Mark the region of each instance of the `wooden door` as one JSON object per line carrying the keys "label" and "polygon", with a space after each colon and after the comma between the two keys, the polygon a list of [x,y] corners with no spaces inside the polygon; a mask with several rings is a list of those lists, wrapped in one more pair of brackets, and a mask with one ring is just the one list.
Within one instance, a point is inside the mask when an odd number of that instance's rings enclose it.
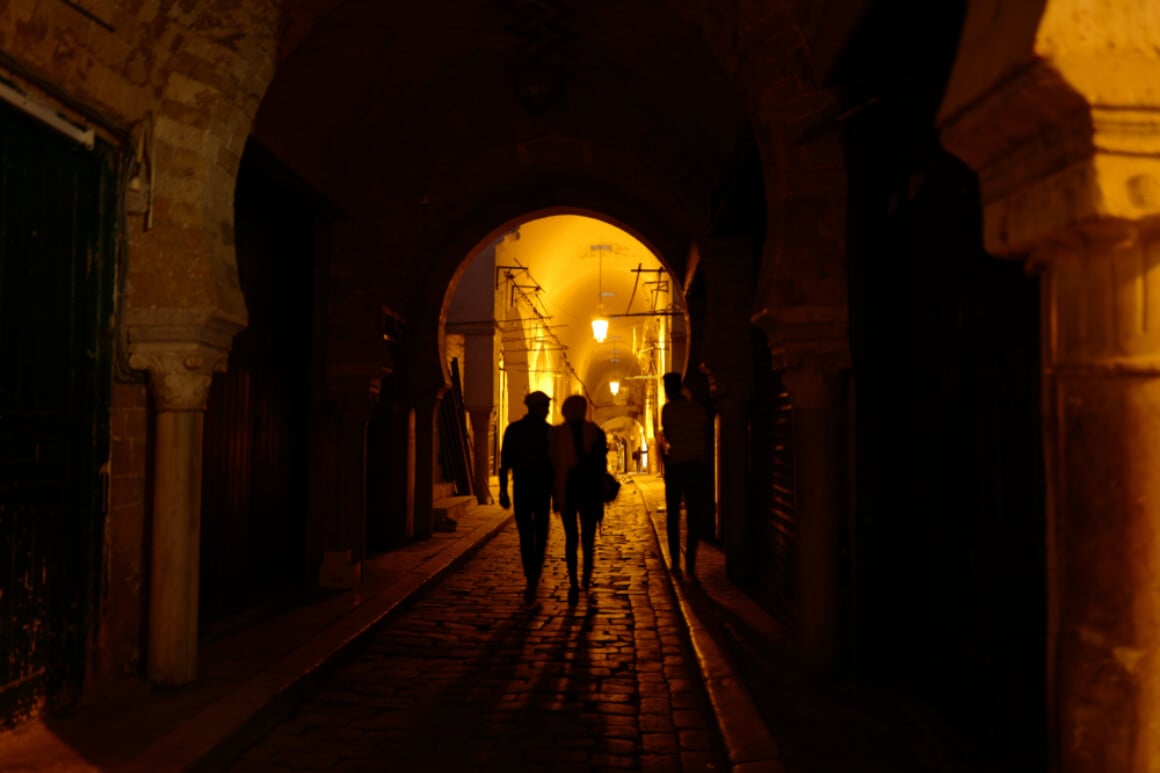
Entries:
{"label": "wooden door", "polygon": [[108,420],[111,338],[103,320],[109,319],[112,295],[114,178],[111,152],[86,150],[9,109],[0,110],[0,654],[0,727],[70,701],[79,694],[93,634],[105,504],[100,470],[108,458]]}

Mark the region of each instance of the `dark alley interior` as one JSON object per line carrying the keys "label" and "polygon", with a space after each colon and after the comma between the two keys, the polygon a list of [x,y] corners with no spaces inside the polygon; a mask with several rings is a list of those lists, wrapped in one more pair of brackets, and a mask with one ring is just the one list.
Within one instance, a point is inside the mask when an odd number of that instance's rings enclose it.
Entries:
{"label": "dark alley interior", "polygon": [[[1158,296],[1160,13],[1146,0],[919,1],[466,0],[437,4],[334,0],[10,0],[0,6],[0,465],[0,770],[291,769],[384,769],[384,759],[415,769],[866,770],[1144,773],[1160,766],[1156,534],[1160,327],[1151,307]],[[591,610],[564,598],[561,521],[553,521],[552,584],[535,608],[520,606],[515,525],[500,501],[503,436],[536,394],[551,402],[547,423],[565,425],[564,400],[581,395],[624,491],[609,508]],[[674,572],[665,532],[665,374],[672,371],[705,418],[707,508],[684,513],[707,555],[700,580]]]}

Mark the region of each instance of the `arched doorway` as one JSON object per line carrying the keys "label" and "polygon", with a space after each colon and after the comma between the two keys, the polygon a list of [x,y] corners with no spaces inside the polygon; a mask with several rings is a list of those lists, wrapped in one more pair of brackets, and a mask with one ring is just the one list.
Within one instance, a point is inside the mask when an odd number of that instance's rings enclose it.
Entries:
{"label": "arched doorway", "polygon": [[[591,403],[595,421],[625,426],[615,469],[628,472],[627,458],[638,468],[642,457],[647,470],[649,446],[654,446],[659,417],[660,377],[668,370],[684,370],[688,349],[689,320],[681,290],[662,258],[628,230],[589,213],[536,213],[506,225],[500,234],[475,251],[447,295],[441,349],[446,371],[464,377],[448,394],[461,391],[473,441],[471,449],[478,490],[496,470],[497,439],[508,423],[524,416],[523,396],[541,390],[554,398],[552,419],[559,421],[558,406],[569,394],[583,394]],[[441,449],[440,456],[461,453],[457,448]],[[455,444],[454,436],[441,437],[441,443]]]}
{"label": "arched doorway", "polygon": [[[689,360],[689,322],[679,331],[668,307],[683,304],[682,286],[703,267],[690,258],[692,244],[722,228],[736,232],[737,209],[724,203],[732,197],[763,211],[763,196],[730,188],[739,166],[753,167],[757,147],[741,98],[697,28],[659,2],[627,9],[586,8],[574,18],[558,19],[570,38],[552,56],[567,55],[569,75],[532,94],[527,74],[545,71],[527,56],[525,33],[536,37],[544,27],[513,32],[509,12],[486,4],[474,10],[473,23],[429,38],[444,12],[431,6],[384,7],[339,1],[322,17],[297,19],[254,123],[252,146],[264,149],[319,205],[308,313],[300,304],[294,320],[310,319],[308,367],[296,370],[295,394],[307,394],[310,456],[305,496],[293,500],[307,514],[290,520],[293,536],[302,538],[300,578],[352,588],[367,554],[431,534],[435,524],[434,488],[443,474],[439,426],[450,384],[446,357],[448,290],[466,281],[468,257],[539,217],[585,214],[622,227],[666,262],[649,266],[639,260],[607,278],[626,283],[605,299],[599,284],[600,265],[615,261],[622,238],[588,237],[578,246],[557,284],[592,285],[573,331],[588,327],[593,304],[623,302],[620,312],[652,318],[652,330],[619,330],[615,316],[605,344],[572,344],[556,353],[542,341],[505,353],[500,377],[507,400],[498,400],[499,383],[477,400],[474,376],[493,378],[499,357],[476,364],[466,343],[457,366],[461,373],[463,442],[482,448],[466,466],[491,471],[497,425],[511,418],[510,396],[557,366],[565,350],[576,376],[565,389],[587,390],[600,411],[648,410],[647,381]],[[211,525],[214,545],[207,553],[232,562],[237,581],[245,582],[247,551],[221,543],[222,528]],[[228,464],[217,485],[238,487],[249,473]],[[468,339],[492,335],[471,329],[450,332]],[[646,368],[639,352],[651,347],[653,361]],[[283,213],[296,229],[302,221],[287,208]],[[495,298],[495,274],[483,281]],[[423,39],[422,49],[397,42]],[[210,405],[209,423],[223,409]],[[224,520],[232,528],[249,516]]]}

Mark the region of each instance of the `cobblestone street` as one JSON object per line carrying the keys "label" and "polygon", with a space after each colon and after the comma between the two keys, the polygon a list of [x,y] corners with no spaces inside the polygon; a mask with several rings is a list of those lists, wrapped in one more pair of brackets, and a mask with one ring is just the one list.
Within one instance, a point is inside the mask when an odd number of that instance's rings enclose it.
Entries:
{"label": "cobblestone street", "polygon": [[727,770],[707,697],[685,640],[671,588],[638,492],[627,486],[616,504],[609,506],[598,545],[592,593],[574,606],[567,605],[562,527],[554,516],[539,604],[524,605],[517,532],[512,524],[410,606],[373,632],[350,658],[338,664],[294,710],[228,767],[235,772],[309,770],[358,771],[412,771],[477,770],[562,771],[621,770],[672,771]]}

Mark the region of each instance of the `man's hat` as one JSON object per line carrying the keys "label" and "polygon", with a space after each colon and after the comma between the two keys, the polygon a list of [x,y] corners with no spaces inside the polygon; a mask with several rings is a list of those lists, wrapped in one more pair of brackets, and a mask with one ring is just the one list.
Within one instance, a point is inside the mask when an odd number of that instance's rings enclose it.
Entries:
{"label": "man's hat", "polygon": [[534,405],[547,405],[551,399],[547,394],[542,391],[534,391],[525,396],[524,401],[525,405],[530,407]]}

